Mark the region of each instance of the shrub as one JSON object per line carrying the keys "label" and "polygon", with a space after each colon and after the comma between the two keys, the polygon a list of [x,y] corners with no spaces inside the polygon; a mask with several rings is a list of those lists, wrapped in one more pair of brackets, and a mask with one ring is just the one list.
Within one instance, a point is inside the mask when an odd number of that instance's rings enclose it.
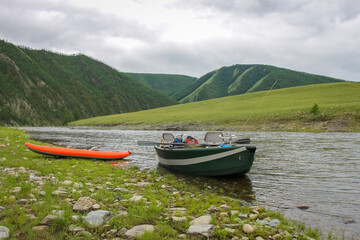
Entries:
{"label": "shrub", "polygon": [[310,112],[310,113],[314,115],[318,115],[320,113],[318,104],[315,103],[312,108]]}

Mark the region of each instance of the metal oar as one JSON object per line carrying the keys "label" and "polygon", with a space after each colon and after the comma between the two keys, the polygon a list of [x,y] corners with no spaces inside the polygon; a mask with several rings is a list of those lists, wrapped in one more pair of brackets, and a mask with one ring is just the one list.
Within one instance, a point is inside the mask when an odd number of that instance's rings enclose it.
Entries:
{"label": "metal oar", "polygon": [[[141,140],[137,142],[138,145],[143,146],[148,146],[163,145],[167,145],[186,146],[192,145],[197,146],[195,145],[208,146],[215,146],[220,144],[213,145],[211,144],[204,144],[206,143],[201,144],[197,144],[179,143],[164,143],[160,142],[148,141]],[[249,138],[245,138],[243,139],[239,139],[232,143],[239,144],[248,144],[250,143],[250,139]]]}

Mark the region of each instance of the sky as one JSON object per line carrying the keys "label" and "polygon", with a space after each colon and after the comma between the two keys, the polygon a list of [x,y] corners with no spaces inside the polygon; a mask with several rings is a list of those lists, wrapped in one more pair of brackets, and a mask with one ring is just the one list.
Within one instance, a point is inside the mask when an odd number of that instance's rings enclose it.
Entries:
{"label": "sky", "polygon": [[360,3],[356,0],[138,0],[0,0],[0,38],[17,45],[21,45],[36,49],[43,49],[66,54],[84,54],[101,61],[123,72],[180,74],[199,77],[219,68],[236,64],[265,64],[352,81],[360,81]]}

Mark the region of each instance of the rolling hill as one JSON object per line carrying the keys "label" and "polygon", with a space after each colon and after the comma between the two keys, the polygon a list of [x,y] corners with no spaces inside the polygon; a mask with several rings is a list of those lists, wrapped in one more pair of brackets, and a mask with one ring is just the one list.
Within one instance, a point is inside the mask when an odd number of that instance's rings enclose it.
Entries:
{"label": "rolling hill", "polygon": [[[236,130],[297,130],[306,129],[324,131],[360,131],[360,83],[346,82],[319,84],[287,88],[268,91],[262,91],[208,100],[177,105],[142,111],[85,119],[70,123],[72,125],[112,126],[121,125],[126,127],[132,126],[136,129],[140,129],[195,130],[225,129]],[[319,107],[319,112],[314,114],[310,111],[316,103]]]}
{"label": "rolling hill", "polygon": [[20,47],[4,41],[0,40],[0,125],[8,124],[13,125],[58,125],[77,119],[110,114],[129,112],[165,106],[178,103],[155,90],[100,62],[81,54],[77,55],[64,55],[42,50],[33,50],[26,47]]}
{"label": "rolling hill", "polygon": [[190,85],[174,94],[172,98],[183,103],[210,99],[265,90],[286,88],[290,87],[323,83],[339,82],[343,80],[295,71],[287,69],[266,65],[238,65],[240,64],[227,67],[223,67],[217,70],[208,73],[201,77]]}
{"label": "rolling hill", "polygon": [[134,79],[138,81],[171,97],[174,94],[180,90],[188,86],[194,82],[198,78],[183,75],[173,74],[161,74],[139,73],[125,73],[125,74]]}

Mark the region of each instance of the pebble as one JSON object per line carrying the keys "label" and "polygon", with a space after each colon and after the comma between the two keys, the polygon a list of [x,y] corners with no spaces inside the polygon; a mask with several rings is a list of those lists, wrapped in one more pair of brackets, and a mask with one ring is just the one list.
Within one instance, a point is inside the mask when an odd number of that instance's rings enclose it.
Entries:
{"label": "pebble", "polygon": [[125,232],[125,236],[128,238],[140,237],[146,232],[144,231],[150,232],[154,232],[155,228],[153,225],[149,225],[145,224],[146,225],[141,225],[135,226],[129,230]]}
{"label": "pebble", "polygon": [[202,235],[208,238],[211,237],[215,229],[215,226],[213,225],[191,225],[188,230],[187,232],[187,236],[190,237]]}
{"label": "pebble", "polygon": [[98,210],[102,207],[97,203],[96,203],[92,205],[92,210]]}
{"label": "pebble", "polygon": [[280,224],[280,220],[276,219],[274,219],[269,222],[269,226],[275,228]]}
{"label": "pebble", "polygon": [[180,217],[172,216],[171,220],[174,222],[185,222],[187,220],[186,217]]}
{"label": "pebble", "polygon": [[67,190],[60,187],[58,189],[52,192],[52,195],[59,196],[67,196],[68,192],[67,194]]}
{"label": "pebble", "polygon": [[45,225],[37,225],[39,226],[34,226],[32,229],[35,231],[44,232],[42,231],[47,231],[49,228],[49,226]]}
{"label": "pebble", "polygon": [[121,188],[117,187],[118,188],[113,189],[113,191],[118,191],[125,192],[125,193],[129,192],[129,190],[125,188]]}
{"label": "pebble", "polygon": [[248,214],[244,213],[240,213],[239,216],[239,217],[245,219],[243,218],[248,218]]}
{"label": "pebble", "polygon": [[77,226],[73,224],[71,224],[68,228],[69,231],[74,233],[79,232],[84,230],[84,228]]}
{"label": "pebble", "polygon": [[114,215],[114,213],[104,210],[95,210],[97,211],[93,211],[87,214],[87,216],[83,217],[84,220],[92,226],[95,227],[102,225],[112,216]]}
{"label": "pebble", "polygon": [[69,180],[66,180],[62,182],[62,185],[68,186],[72,184],[73,182]]}
{"label": "pebble", "polygon": [[226,204],[224,204],[219,207],[221,210],[229,210],[230,208],[231,207]]}
{"label": "pebble", "polygon": [[210,215],[206,215],[196,218],[190,222],[190,225],[209,225],[211,220],[212,219]]}
{"label": "pebble", "polygon": [[227,232],[232,233],[236,232],[235,231],[235,229],[229,228],[228,228],[223,229]]}
{"label": "pebble", "polygon": [[15,194],[21,192],[22,188],[20,187],[15,187],[11,190],[10,191],[10,192]]}
{"label": "pebble", "polygon": [[231,216],[239,214],[239,211],[235,210],[231,210],[230,213]]}
{"label": "pebble", "polygon": [[129,201],[136,202],[138,202],[142,200],[144,200],[146,199],[141,196],[134,196],[130,198]]}
{"label": "pebble", "polygon": [[219,216],[220,214],[220,217],[227,217],[230,215],[226,212],[220,212]]}
{"label": "pebble", "polygon": [[86,211],[90,209],[96,202],[96,200],[92,199],[89,197],[80,197],[76,202],[73,207],[73,210],[76,211]]}
{"label": "pebble", "polygon": [[244,224],[243,227],[243,231],[246,233],[253,233],[255,231],[254,227],[249,224]]}
{"label": "pebble", "polygon": [[0,226],[0,239],[4,239],[9,237],[10,232],[8,228],[3,226]]}
{"label": "pebble", "polygon": [[144,187],[151,184],[150,182],[138,182],[136,185],[140,187]]}

